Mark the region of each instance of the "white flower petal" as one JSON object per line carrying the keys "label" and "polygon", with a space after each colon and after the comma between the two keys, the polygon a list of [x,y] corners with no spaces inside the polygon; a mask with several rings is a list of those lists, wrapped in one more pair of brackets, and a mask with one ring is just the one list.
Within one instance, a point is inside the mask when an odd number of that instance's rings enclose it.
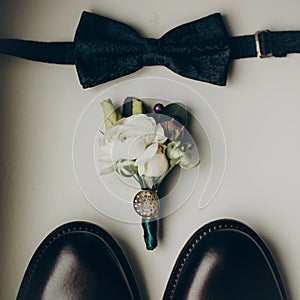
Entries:
{"label": "white flower petal", "polygon": [[135,165],[139,166],[138,165],[144,164],[149,160],[156,154],[158,147],[158,143],[154,143],[150,145],[145,149],[145,150],[141,156],[136,159],[135,164]]}
{"label": "white flower petal", "polygon": [[191,161],[191,157],[190,153],[183,153],[183,155],[181,157],[179,165],[184,168],[187,168],[189,165]]}
{"label": "white flower petal", "polygon": [[149,177],[159,177],[163,176],[167,172],[169,165],[165,155],[166,154],[160,153],[156,154],[149,160],[149,161],[145,163],[145,171],[143,175]]}
{"label": "white flower petal", "polygon": [[145,174],[145,164],[141,164],[139,165],[138,166],[138,173],[141,177],[142,176]]}
{"label": "white flower petal", "polygon": [[99,171],[100,171],[100,175],[104,175],[109,173],[113,171],[114,169],[112,162],[108,161],[106,161],[100,160],[99,165],[100,166]]}
{"label": "white flower petal", "polygon": [[187,153],[182,157],[181,157],[179,165],[184,169],[190,169],[196,167],[200,164],[200,160],[197,162],[192,162],[192,157],[190,153],[189,152]]}
{"label": "white flower petal", "polygon": [[144,152],[148,145],[144,138],[143,137],[139,137],[134,140],[134,144],[131,145],[130,152],[131,153],[133,154],[135,159],[141,156]]}

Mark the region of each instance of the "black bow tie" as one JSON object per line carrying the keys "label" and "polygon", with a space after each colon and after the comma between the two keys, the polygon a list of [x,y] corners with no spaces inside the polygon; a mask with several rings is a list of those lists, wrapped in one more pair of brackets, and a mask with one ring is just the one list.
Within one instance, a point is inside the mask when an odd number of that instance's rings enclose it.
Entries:
{"label": "black bow tie", "polygon": [[272,56],[281,57],[292,52],[300,52],[300,31],[282,31],[276,32],[264,31],[258,32],[254,35],[235,37],[230,37],[226,30],[221,14],[216,13],[206,17],[177,27],[164,34],[160,39],[146,38],[142,37],[131,27],[123,23],[87,12],[83,12],[75,36],[74,42],[53,42],[47,43],[41,42],[5,39],[0,40],[0,53],[12,55],[38,61],[63,64],[75,64],[81,84],[85,89],[132,73],[145,66],[162,65],[182,76],[222,86],[226,85],[228,68],[232,59],[251,57],[257,56],[262,57]]}
{"label": "black bow tie", "polygon": [[159,39],[146,38],[142,37],[133,29],[125,24],[99,16],[84,12],[76,32],[74,44],[74,58],[81,83],[85,87],[91,86],[135,72],[144,66],[163,65],[183,76],[220,85],[225,85],[230,56],[230,44],[221,15],[215,14],[199,20],[179,26],[169,31]]}

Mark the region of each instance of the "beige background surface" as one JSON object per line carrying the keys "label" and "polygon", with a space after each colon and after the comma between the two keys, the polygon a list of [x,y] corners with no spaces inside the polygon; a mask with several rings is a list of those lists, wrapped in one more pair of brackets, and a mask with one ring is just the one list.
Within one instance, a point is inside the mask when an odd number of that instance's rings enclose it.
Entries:
{"label": "beige background surface", "polygon": [[[213,202],[203,210],[198,209],[198,200],[195,195],[178,210],[164,220],[163,239],[155,252],[146,252],[141,239],[140,227],[136,224],[122,223],[102,215],[92,207],[79,190],[73,171],[72,158],[72,141],[77,120],[89,101],[113,84],[123,82],[124,78],[84,91],[80,86],[73,66],[51,66],[14,58],[0,56],[0,76],[1,190],[0,231],[1,238],[0,273],[0,299],[14,299],[26,267],[36,247],[51,230],[68,221],[83,220],[93,222],[108,230],[123,248],[133,268],[145,299],[154,300],[160,299],[179,251],[192,233],[202,225],[217,218],[228,217],[244,221],[257,231],[268,244],[277,260],[291,299],[300,299],[299,282],[300,278],[299,197],[300,141],[299,137],[300,119],[300,89],[299,78],[300,55],[290,55],[286,58],[258,60],[257,58],[234,61],[226,88],[218,87],[182,78],[162,67],[149,67],[127,77],[131,79],[152,76],[168,78],[188,85],[200,93],[215,111],[222,125],[227,144],[227,166],[223,182]],[[0,37],[51,41],[71,41],[82,11],[86,10],[125,22],[133,26],[143,35],[149,37],[158,37],[175,26],[218,11],[224,15],[229,32],[233,35],[252,34],[258,29],[283,30],[300,29],[299,15],[300,2],[296,0],[240,1],[235,0],[223,1],[117,0],[102,1],[56,0],[48,1],[28,0],[0,2]]]}

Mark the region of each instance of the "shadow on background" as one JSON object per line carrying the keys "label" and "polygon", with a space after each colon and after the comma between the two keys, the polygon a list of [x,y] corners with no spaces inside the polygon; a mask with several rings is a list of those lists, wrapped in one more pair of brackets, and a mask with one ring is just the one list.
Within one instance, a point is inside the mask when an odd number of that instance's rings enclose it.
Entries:
{"label": "shadow on background", "polygon": [[[7,276],[13,276],[14,282],[11,284],[19,285],[17,274],[12,274],[11,270],[7,270],[7,266],[11,265],[12,256],[11,255],[11,250],[17,242],[17,237],[18,227],[20,223],[17,219],[19,215],[14,213],[19,210],[18,203],[18,187],[17,185],[19,176],[18,167],[17,130],[18,106],[19,104],[16,95],[16,86],[14,83],[14,66],[17,67],[17,61],[13,58],[0,54],[0,135],[1,139],[0,146],[0,167],[1,171],[0,184],[0,237],[1,241],[0,254],[0,267],[2,271],[0,275],[0,299],[6,299],[8,287],[4,284],[8,282]],[[10,13],[18,3],[15,1],[0,1],[0,2],[0,38],[17,37],[18,30],[14,25],[14,20]],[[19,260],[16,256],[15,261]]]}

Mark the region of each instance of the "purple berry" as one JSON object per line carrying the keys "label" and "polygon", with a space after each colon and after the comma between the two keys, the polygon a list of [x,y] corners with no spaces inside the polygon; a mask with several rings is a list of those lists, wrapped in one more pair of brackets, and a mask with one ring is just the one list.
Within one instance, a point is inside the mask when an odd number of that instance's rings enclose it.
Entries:
{"label": "purple berry", "polygon": [[159,113],[163,110],[164,106],[160,103],[158,103],[154,105],[154,111],[155,113]]}

